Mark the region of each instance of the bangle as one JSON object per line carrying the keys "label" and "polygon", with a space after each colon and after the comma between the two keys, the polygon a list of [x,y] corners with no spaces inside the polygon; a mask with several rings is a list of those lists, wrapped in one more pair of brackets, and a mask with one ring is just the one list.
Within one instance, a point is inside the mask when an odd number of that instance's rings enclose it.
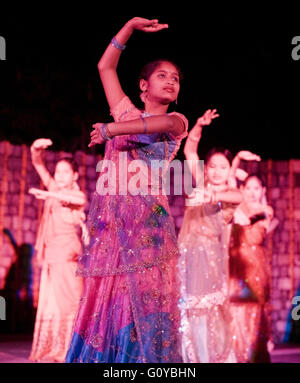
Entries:
{"label": "bangle", "polygon": [[109,141],[113,139],[109,136],[109,132],[107,128],[107,123],[103,123],[100,128],[100,133],[102,137],[105,141]]}
{"label": "bangle", "polygon": [[143,121],[144,127],[144,134],[147,134],[147,128],[145,118],[144,119],[143,115],[140,115],[141,120]]}
{"label": "bangle", "polygon": [[113,39],[111,41],[112,46],[113,46],[117,49],[122,51],[125,50],[126,46],[127,45],[124,45],[118,42],[114,36]]}

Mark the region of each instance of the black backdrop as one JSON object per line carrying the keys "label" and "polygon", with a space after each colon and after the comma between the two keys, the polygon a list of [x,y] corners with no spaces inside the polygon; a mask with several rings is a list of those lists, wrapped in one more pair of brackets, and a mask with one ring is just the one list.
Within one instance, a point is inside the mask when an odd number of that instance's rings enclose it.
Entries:
{"label": "black backdrop", "polygon": [[[6,41],[6,61],[0,61],[0,140],[6,139],[16,144],[29,143],[40,137],[50,137],[54,142],[54,149],[71,151],[80,149],[90,153],[103,153],[103,146],[89,151],[87,147],[92,123],[112,120],[109,111],[97,71],[97,63],[106,46],[114,35],[127,20],[136,15],[149,18],[157,18],[164,23],[169,23],[170,29],[156,34],[145,34],[137,31],[129,42],[120,62],[119,73],[124,90],[134,101],[138,102],[137,76],[142,65],[152,58],[165,57],[172,59],[180,65],[184,74],[181,92],[176,110],[185,114],[192,125],[207,108],[217,108],[221,117],[205,130],[199,149],[203,154],[213,146],[218,145],[226,146],[235,153],[239,150],[246,149],[256,152],[264,158],[283,159],[300,158],[297,138],[298,122],[298,102],[300,62],[292,59],[292,38],[300,34],[300,25],[297,21],[297,13],[291,9],[285,17],[279,13],[275,16],[267,13],[255,12],[249,17],[247,8],[237,14],[201,10],[196,13],[192,8],[189,12],[161,15],[139,12],[129,15],[119,15],[112,11],[103,11],[100,6],[77,14],[56,12],[48,14],[48,10],[28,12],[25,18],[21,11],[11,17],[1,17],[0,34]],[[183,157],[182,147],[178,156]]]}

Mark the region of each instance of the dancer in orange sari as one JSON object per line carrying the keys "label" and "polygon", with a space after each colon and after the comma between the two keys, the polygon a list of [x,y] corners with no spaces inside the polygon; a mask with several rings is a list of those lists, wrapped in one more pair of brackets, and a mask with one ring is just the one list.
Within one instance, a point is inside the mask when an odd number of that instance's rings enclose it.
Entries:
{"label": "dancer in orange sari", "polygon": [[37,139],[31,147],[32,162],[44,185],[49,190],[30,189],[29,193],[33,194],[36,198],[45,200],[45,206],[37,237],[36,248],[38,262],[41,266],[41,278],[37,311],[32,349],[29,359],[33,361],[50,362],[63,362],[68,348],[82,290],[82,279],[75,276],[77,265],[77,258],[81,251],[81,241],[77,230],[84,227],[84,206],[86,202],[84,193],[80,191],[76,182],[78,178],[78,173],[75,162],[67,158],[58,161],[53,178],[44,165],[41,152],[53,143],[48,139]]}
{"label": "dancer in orange sari", "polygon": [[268,343],[270,336],[269,311],[270,261],[267,256],[266,250],[263,244],[265,237],[273,216],[273,209],[265,203],[265,188],[262,180],[256,175],[251,175],[246,178],[242,187],[243,201],[235,212],[230,244],[230,285],[233,343],[238,362],[243,363],[256,362],[271,362],[268,350]]}

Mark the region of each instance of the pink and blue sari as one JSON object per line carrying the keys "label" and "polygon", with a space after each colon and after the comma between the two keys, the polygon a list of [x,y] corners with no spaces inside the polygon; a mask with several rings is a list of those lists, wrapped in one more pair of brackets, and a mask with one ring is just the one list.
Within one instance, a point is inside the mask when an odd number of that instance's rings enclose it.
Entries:
{"label": "pink and blue sari", "polygon": [[[142,193],[135,195],[129,193],[121,193],[118,187],[116,195],[101,195],[95,192],[91,205],[87,223],[90,235],[90,242],[79,260],[78,274],[84,277],[85,281],[72,339],[65,362],[92,363],[177,363],[182,362],[180,351],[181,346],[179,333],[180,317],[178,302],[180,295],[179,282],[177,276],[177,263],[179,255],[174,223],[170,213],[167,196],[160,191],[157,195]],[[165,160],[168,166],[175,156],[180,146],[181,141],[187,134],[188,123],[184,116],[176,113],[185,122],[186,131],[179,137],[175,137],[170,134],[154,134],[116,137],[106,144],[105,159],[112,160],[118,170],[114,174],[118,183],[123,174],[118,169],[125,157],[128,167],[133,160],[144,160],[140,170],[147,179],[146,168],[151,166],[151,160]],[[127,97],[111,112],[116,122],[139,118],[142,112],[133,105]],[[152,184],[148,179],[148,188]]]}

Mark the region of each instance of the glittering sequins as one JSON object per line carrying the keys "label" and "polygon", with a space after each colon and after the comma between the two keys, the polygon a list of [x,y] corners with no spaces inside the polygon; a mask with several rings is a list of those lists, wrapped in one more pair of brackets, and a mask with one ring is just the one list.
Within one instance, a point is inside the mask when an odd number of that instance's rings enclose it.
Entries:
{"label": "glittering sequins", "polygon": [[160,205],[154,204],[152,207],[152,211],[161,216],[168,216],[168,214],[164,207]]}

